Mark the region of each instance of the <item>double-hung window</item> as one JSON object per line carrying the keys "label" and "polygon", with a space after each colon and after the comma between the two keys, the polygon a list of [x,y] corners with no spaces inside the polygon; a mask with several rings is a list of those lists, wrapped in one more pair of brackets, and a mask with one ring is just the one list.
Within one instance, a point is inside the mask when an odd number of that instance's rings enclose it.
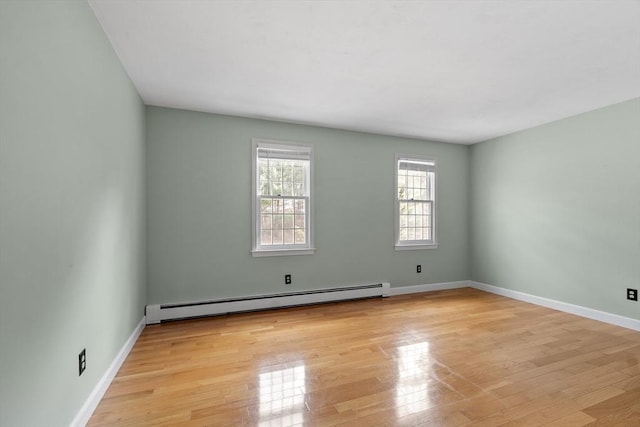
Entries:
{"label": "double-hung window", "polygon": [[395,226],[396,250],[437,248],[435,214],[436,167],[435,160],[419,156],[396,155],[395,164]]}
{"label": "double-hung window", "polygon": [[259,139],[254,139],[252,146],[253,194],[253,256],[296,255],[313,253],[313,151],[311,145]]}

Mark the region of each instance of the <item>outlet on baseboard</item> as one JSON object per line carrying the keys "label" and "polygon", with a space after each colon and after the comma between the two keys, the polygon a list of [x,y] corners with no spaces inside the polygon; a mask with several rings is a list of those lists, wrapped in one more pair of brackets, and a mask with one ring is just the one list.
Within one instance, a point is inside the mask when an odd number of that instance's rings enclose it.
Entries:
{"label": "outlet on baseboard", "polygon": [[638,301],[638,291],[637,289],[627,288],[627,299],[630,300],[634,301]]}
{"label": "outlet on baseboard", "polygon": [[79,354],[78,356],[78,360],[79,376],[85,371],[86,367],[86,349],[83,349]]}

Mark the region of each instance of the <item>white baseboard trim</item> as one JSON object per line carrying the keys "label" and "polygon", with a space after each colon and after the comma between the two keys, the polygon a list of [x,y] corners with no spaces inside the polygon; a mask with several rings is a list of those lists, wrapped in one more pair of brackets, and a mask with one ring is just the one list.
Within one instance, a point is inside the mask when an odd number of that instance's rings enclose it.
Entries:
{"label": "white baseboard trim", "polygon": [[107,370],[98,382],[70,425],[72,427],[84,427],[87,423],[107,390],[112,381],[142,332],[146,324],[146,319],[144,315],[143,317],[112,362]]}
{"label": "white baseboard trim", "polygon": [[587,318],[607,323],[637,331],[640,331],[640,320],[622,316],[568,303],[521,292],[469,280],[467,281],[462,281],[395,287],[391,287],[389,294],[391,296],[399,295],[469,287],[514,299],[530,303],[565,312]]}
{"label": "white baseboard trim", "polygon": [[465,281],[446,282],[429,284],[425,284],[409,286],[391,287],[390,292],[390,296],[417,293],[436,291],[441,290],[456,289],[460,288],[471,287],[470,281],[464,280]]}
{"label": "white baseboard trim", "polygon": [[550,308],[588,318],[634,330],[640,331],[640,320],[626,317],[598,310],[563,302],[534,295],[473,281],[470,281],[470,287],[480,290],[518,300]]}

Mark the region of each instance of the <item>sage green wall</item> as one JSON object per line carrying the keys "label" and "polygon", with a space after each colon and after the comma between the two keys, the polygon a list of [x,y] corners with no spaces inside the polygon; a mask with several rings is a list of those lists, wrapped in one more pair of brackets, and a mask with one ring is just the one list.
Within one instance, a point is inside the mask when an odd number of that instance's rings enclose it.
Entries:
{"label": "sage green wall", "polygon": [[626,287],[640,288],[640,98],[471,146],[471,205],[472,279],[481,282],[633,318],[640,318],[640,310],[637,303],[626,301]]}
{"label": "sage green wall", "polygon": [[[323,128],[154,107],[147,107],[147,169],[148,303],[165,303],[386,281],[394,285],[409,285],[469,279],[468,248],[467,191],[468,147]],[[250,166],[252,136],[314,144],[316,205],[315,228],[317,252],[313,255],[252,258],[251,253],[251,203]],[[421,154],[438,157],[438,222],[440,248],[431,250],[395,251],[393,224],[393,180],[395,152]],[[285,272],[293,274],[293,286],[286,286],[283,282]],[[416,264],[423,265],[423,274],[415,274]]]}
{"label": "sage green wall", "polygon": [[[144,200],[144,107],[86,1],[4,1],[0,5],[0,426],[68,426],[143,315],[145,301],[143,204]],[[86,346],[88,361],[87,371],[79,378],[77,355]]]}

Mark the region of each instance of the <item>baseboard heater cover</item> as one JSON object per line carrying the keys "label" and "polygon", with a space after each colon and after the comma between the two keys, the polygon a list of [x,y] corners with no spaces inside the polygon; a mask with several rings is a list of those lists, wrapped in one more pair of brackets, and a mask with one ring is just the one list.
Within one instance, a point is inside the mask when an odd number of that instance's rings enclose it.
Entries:
{"label": "baseboard heater cover", "polygon": [[283,293],[262,295],[185,303],[146,305],[146,318],[147,324],[156,324],[164,321],[250,311],[263,310],[274,308],[314,304],[326,302],[376,297],[387,297],[390,293],[390,283],[384,283],[373,284]]}

